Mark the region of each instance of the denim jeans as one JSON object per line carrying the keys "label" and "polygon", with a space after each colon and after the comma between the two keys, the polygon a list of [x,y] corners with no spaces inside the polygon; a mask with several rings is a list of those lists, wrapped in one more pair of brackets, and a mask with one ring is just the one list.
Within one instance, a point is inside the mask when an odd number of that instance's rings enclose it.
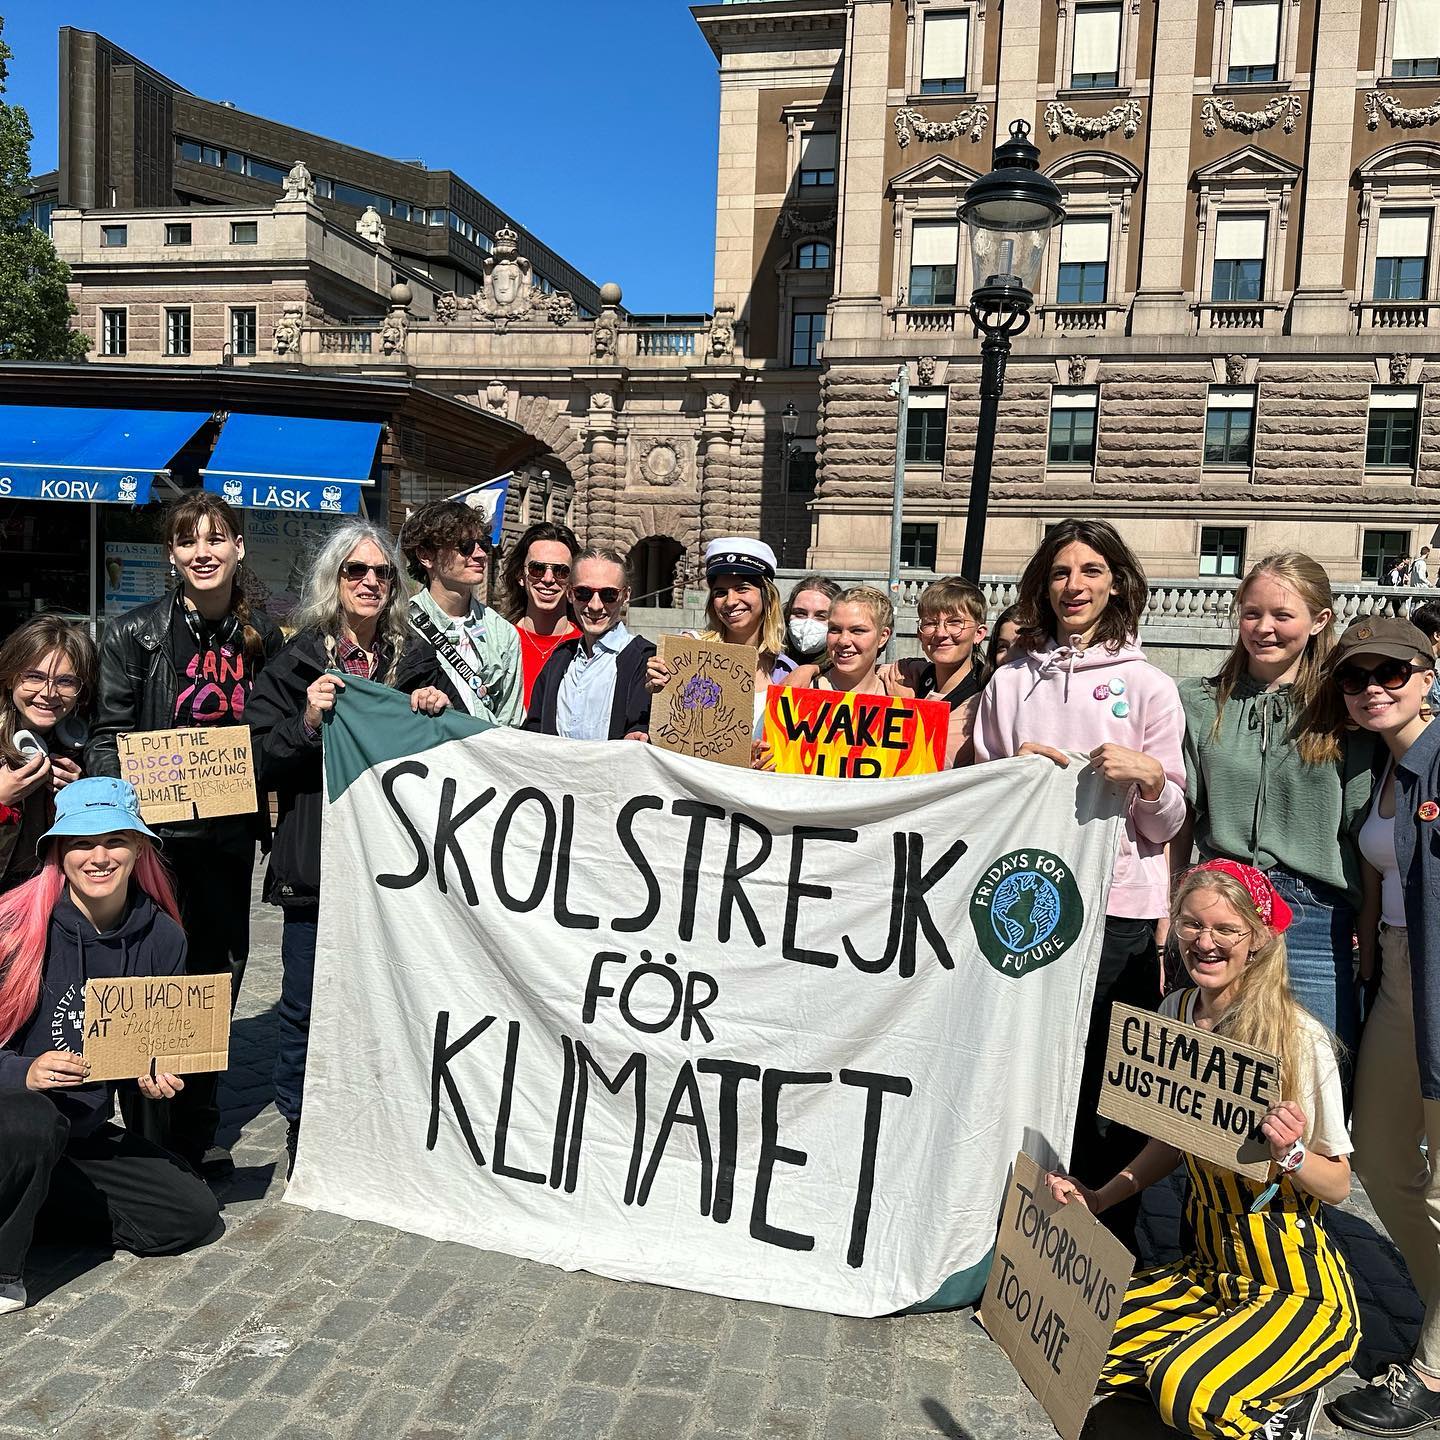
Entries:
{"label": "denim jeans", "polygon": [[1296,998],[1315,1018],[1335,1032],[1352,1056],[1358,1041],[1358,1012],[1353,964],[1355,913],[1343,892],[1323,883],[1307,879],[1276,866],[1267,871],[1269,879],[1294,912],[1294,919],[1285,934],[1289,979]]}
{"label": "denim jeans", "polygon": [[308,1045],[318,924],[315,919],[297,918],[287,913],[284,919],[281,950],[282,966],[282,987],[277,1013],[277,1045],[274,1086],[277,1109],[292,1124],[300,1120]]}

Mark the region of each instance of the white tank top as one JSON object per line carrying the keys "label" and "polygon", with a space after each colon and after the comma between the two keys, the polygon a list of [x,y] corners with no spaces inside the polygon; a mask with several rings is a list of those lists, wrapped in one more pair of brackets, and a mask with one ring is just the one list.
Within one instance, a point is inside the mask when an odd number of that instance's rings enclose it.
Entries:
{"label": "white tank top", "polygon": [[1381,919],[1388,926],[1406,928],[1403,886],[1398,868],[1395,845],[1395,817],[1382,817],[1379,812],[1379,802],[1385,783],[1383,779],[1375,794],[1375,799],[1359,833],[1358,844],[1364,858],[1382,877],[1381,900]]}

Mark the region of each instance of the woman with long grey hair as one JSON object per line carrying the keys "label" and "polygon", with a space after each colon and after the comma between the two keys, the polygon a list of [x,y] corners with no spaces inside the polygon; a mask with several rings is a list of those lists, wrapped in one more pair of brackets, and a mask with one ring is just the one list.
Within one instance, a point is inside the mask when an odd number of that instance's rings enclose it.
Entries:
{"label": "woman with long grey hair", "polygon": [[293,618],[297,632],[265,670],[251,698],[248,713],[263,788],[277,793],[278,816],[265,884],[265,899],[283,909],[281,1000],[279,1004],[275,1084],[277,1107],[288,1122],[287,1148],[292,1169],[298,1139],[308,1038],[319,903],[322,800],[322,724],[349,676],[371,680],[410,693],[412,710],[438,715],[450,702],[437,687],[440,665],[432,649],[407,626],[398,555],[391,535],[366,520],[341,522],[314,558]]}

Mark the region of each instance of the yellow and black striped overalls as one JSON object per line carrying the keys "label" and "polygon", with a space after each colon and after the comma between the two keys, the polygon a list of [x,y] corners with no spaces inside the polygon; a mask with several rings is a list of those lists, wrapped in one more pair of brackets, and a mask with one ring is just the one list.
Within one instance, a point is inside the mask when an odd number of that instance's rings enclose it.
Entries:
{"label": "yellow and black striped overalls", "polygon": [[[1186,1154],[1190,1188],[1185,1213],[1195,1248],[1176,1263],[1136,1273],[1130,1283],[1100,1381],[1101,1391],[1145,1385],[1165,1423],[1189,1435],[1237,1440],[1253,1435],[1284,1403],[1322,1385],[1347,1365],[1360,1339],[1358,1306],[1346,1264],[1325,1234],[1318,1201],[1284,1179],[1274,1197],[1257,1213],[1249,1212],[1266,1187]],[[1190,990],[1180,1004],[1181,1019],[1191,1020],[1197,992]]]}

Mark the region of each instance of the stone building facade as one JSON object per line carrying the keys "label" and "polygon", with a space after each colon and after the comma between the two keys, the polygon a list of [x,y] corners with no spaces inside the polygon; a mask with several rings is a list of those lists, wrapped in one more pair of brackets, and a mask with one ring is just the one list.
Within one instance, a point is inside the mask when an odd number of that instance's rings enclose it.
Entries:
{"label": "stone building facade", "polygon": [[[555,284],[519,228],[501,223],[464,267],[426,255],[407,221],[321,197],[306,135],[286,131],[296,165],[278,186],[197,209],[134,190],[136,205],[56,202],[52,225],[97,362],[224,363],[405,376],[519,424],[534,441],[507,523],[565,514],[592,540],[636,548],[638,593],[682,589],[707,538],[738,530],[770,539],[786,564],[876,574],[887,566],[898,415],[892,381],[903,364],[911,387],[902,557],[912,569],[958,566],[978,404],[979,346],[967,317],[968,257],[955,206],[1012,120],[1027,119],[1068,210],[1050,245],[1032,327],[1016,342],[1002,402],[985,570],[1013,574],[1052,522],[1072,513],[1116,518],[1156,576],[1226,576],[1266,550],[1302,542],[1345,582],[1372,576],[1433,538],[1440,508],[1440,4],[1416,0],[1006,0],[949,0],[739,0],[692,11],[718,62],[720,99],[714,309],[693,318],[633,316],[618,285]],[[188,355],[175,354],[172,311],[190,307]],[[107,343],[107,313],[124,312],[124,353]]]}

